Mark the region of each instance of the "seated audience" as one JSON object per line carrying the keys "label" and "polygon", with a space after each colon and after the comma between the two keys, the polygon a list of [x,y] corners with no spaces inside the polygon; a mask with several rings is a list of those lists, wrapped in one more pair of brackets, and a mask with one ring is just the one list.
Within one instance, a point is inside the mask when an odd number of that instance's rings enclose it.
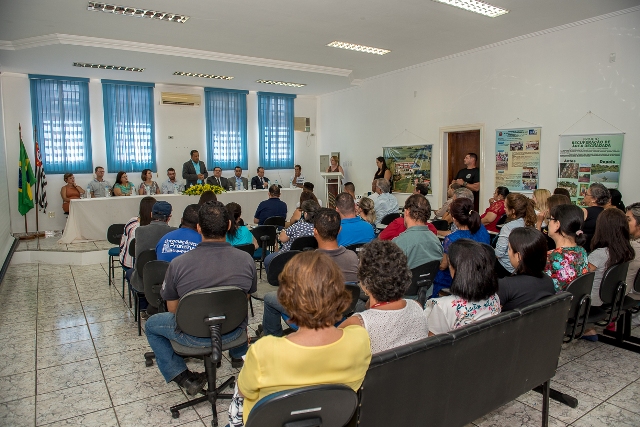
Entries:
{"label": "seated audience", "polygon": [[[168,312],[155,314],[147,320],[145,331],[149,344],[154,352],[158,367],[166,382],[174,381],[191,396],[197,395],[203,388],[207,380],[205,375],[192,372],[188,369],[183,358],[174,352],[170,341],[175,341],[184,346],[203,347],[212,345],[210,337],[203,338],[191,336],[181,332],[176,322],[175,315],[180,298],[191,291],[222,286],[235,286],[247,293],[255,292],[257,285],[256,271],[253,259],[249,254],[234,248],[225,241],[225,236],[231,222],[227,209],[221,202],[208,202],[199,209],[197,229],[202,236],[202,242],[193,250],[173,260],[169,265],[161,291],[162,298],[166,301]],[[229,350],[233,367],[242,367],[242,357],[246,353],[248,344]],[[237,339],[247,327],[246,319],[237,329],[222,336],[223,341]]]}
{"label": "seated audience", "polygon": [[592,252],[588,255],[588,269],[595,272],[594,280],[591,297],[591,306],[602,306],[602,301],[599,295],[602,279],[606,270],[612,266],[633,260],[635,257],[635,252],[630,243],[630,229],[627,217],[619,209],[607,209],[598,216],[595,233],[591,242],[591,248]]}
{"label": "seated audience", "polygon": [[181,194],[184,190],[184,185],[180,182],[176,180],[176,172],[174,168],[168,168],[167,173],[168,179],[161,183],[161,192],[164,194]]}
{"label": "seated audience", "polygon": [[126,172],[121,171],[117,174],[115,183],[113,189],[113,196],[129,196],[134,194],[135,190],[135,185],[128,181],[128,177]]}
{"label": "seated audience", "polygon": [[231,202],[226,205],[231,221],[231,225],[226,235],[226,241],[233,246],[237,246],[253,244],[255,249],[259,247],[258,243],[248,227],[244,225],[241,216],[242,213],[240,205],[234,202]]}
{"label": "seated audience", "polygon": [[[536,228],[540,230],[548,225],[544,219],[544,214],[548,209],[547,203],[548,199],[551,195],[550,191],[545,189],[537,189],[533,191],[532,199],[534,203],[534,209],[537,217]],[[542,222],[540,220],[542,216]]]}
{"label": "seated audience", "polygon": [[287,212],[287,204],[280,200],[280,188],[274,184],[269,187],[269,198],[259,204],[254,217],[254,224],[262,225],[267,218],[272,217],[279,217],[286,218]]}
{"label": "seated audience", "polygon": [[170,262],[175,258],[195,248],[201,243],[202,239],[201,235],[197,232],[198,212],[200,207],[197,203],[186,206],[181,219],[181,227],[162,236],[155,247],[157,260]]}
{"label": "seated audience", "polygon": [[303,202],[300,208],[303,214],[302,218],[289,227],[282,230],[279,235],[278,239],[282,243],[282,247],[276,252],[271,253],[267,255],[264,261],[265,269],[268,270],[272,259],[279,254],[289,251],[293,242],[299,237],[314,236],[314,220],[315,214],[321,209],[318,203],[312,200],[308,200]]}
{"label": "seated audience", "polygon": [[505,199],[509,193],[508,187],[498,186],[494,192],[493,197],[489,201],[490,205],[480,217],[482,225],[489,231],[497,233],[500,231],[496,225],[505,213]]}
{"label": "seated audience", "polygon": [[[314,189],[315,187],[313,183],[309,182],[305,182],[303,185],[303,192],[307,192],[314,193]],[[316,199],[321,207],[322,207],[323,204],[321,200],[320,199]]]}
{"label": "seated audience", "polygon": [[457,230],[446,236],[443,242],[444,254],[441,258],[439,270],[434,279],[433,292],[433,297],[437,297],[441,289],[450,287],[452,282],[452,277],[450,273],[448,252],[451,244],[460,239],[469,239],[489,245],[490,241],[490,235],[481,223],[480,216],[477,212],[473,210],[473,202],[466,198],[457,198],[449,205],[449,211],[452,217]]}
{"label": "seated audience", "polygon": [[133,267],[134,258],[129,255],[129,247],[131,242],[135,237],[135,230],[140,226],[147,226],[151,221],[152,209],[154,204],[156,203],[156,199],[149,196],[147,196],[141,199],[139,207],[139,215],[132,218],[126,223],[119,247],[120,251],[119,259],[121,264],[125,267],[125,271]]}
{"label": "seated audience", "polygon": [[561,187],[556,187],[558,188],[554,189],[553,195],[563,195],[570,199],[571,199],[571,195],[569,191],[565,188]]}
{"label": "seated audience", "polygon": [[201,193],[198,203],[199,207],[206,203],[210,201],[217,201],[217,196],[213,191],[209,190],[208,190]]}
{"label": "seated audience", "polygon": [[[314,220],[314,236],[318,243],[318,248],[315,252],[321,252],[327,255],[338,265],[346,282],[356,282],[359,261],[356,253],[345,248],[339,245],[337,239],[340,228],[340,217],[334,209],[322,208],[316,214]],[[276,292],[270,292],[264,295],[263,334],[268,335],[282,336],[283,332],[281,324],[281,314],[287,314],[283,305],[281,305],[277,297]]]}
{"label": "seated audience", "polygon": [[106,197],[110,195],[112,190],[111,186],[109,182],[103,179],[105,172],[104,168],[100,166],[96,166],[94,170],[96,177],[90,182],[88,187],[92,198],[97,198]]}
{"label": "seated audience", "polygon": [[376,224],[379,224],[386,215],[398,212],[399,207],[397,199],[390,192],[390,185],[389,180],[382,178],[376,180],[376,188],[375,192],[379,195],[374,201],[376,217]]}
{"label": "seated audience", "polygon": [[496,244],[495,253],[497,258],[496,269],[496,273],[499,278],[505,277],[513,273],[515,269],[510,262],[508,252],[508,240],[510,232],[519,227],[534,227],[537,219],[534,208],[533,201],[519,193],[510,193],[505,200],[505,209],[507,216],[507,221],[501,229]]}
{"label": "seated audience", "polygon": [[448,332],[473,322],[497,315],[501,311],[499,298],[497,294],[498,284],[494,268],[495,262],[495,255],[491,247],[468,239],[460,239],[451,244],[448,253],[450,273],[453,279],[450,289],[451,295],[439,298],[434,298],[428,301],[425,310],[429,331],[429,336]]}
{"label": "seated audience", "polygon": [[251,180],[251,188],[254,189],[267,189],[269,186],[269,179],[263,175],[266,173],[263,167],[258,167],[257,170],[257,176],[254,176]]}
{"label": "seated audience", "polygon": [[622,200],[622,195],[618,189],[611,188],[609,189],[608,189],[611,197],[609,203],[604,207],[607,208],[616,208],[624,212],[626,211],[625,206]]}
{"label": "seated audience", "polygon": [[426,197],[429,193],[429,182],[424,182],[416,184],[414,189],[413,194],[420,194]]}
{"label": "seated audience", "polygon": [[583,202],[588,208],[582,208],[584,215],[584,223],[582,230],[585,235],[585,241],[583,247],[588,251],[591,247],[591,240],[595,232],[597,219],[599,215],[603,212],[605,208],[611,199],[609,191],[602,183],[594,183],[589,186],[584,197]]}
{"label": "seated audience", "polygon": [[[467,188],[461,187],[454,191],[452,199],[455,200],[459,198],[465,198],[474,203],[475,199],[473,192]],[[453,224],[453,218],[449,209],[445,214],[442,219],[446,220],[451,226],[451,232],[455,231],[455,224]]]}
{"label": "seated audience", "polygon": [[363,326],[369,334],[372,354],[374,354],[417,341],[428,337],[427,322],[422,309],[414,300],[402,298],[412,282],[412,275],[407,265],[407,259],[404,253],[393,243],[386,241],[374,240],[363,247],[360,256],[360,264],[358,270],[358,276],[362,290],[369,298],[370,309],[355,314],[343,322],[339,327],[344,328],[351,325]]}
{"label": "seated audience", "polygon": [[361,218],[356,216],[355,209],[355,203],[353,197],[347,193],[343,192],[338,195],[335,200],[336,210],[340,216],[341,220],[341,229],[337,239],[338,245],[347,246],[363,243],[367,243],[375,238],[373,226]]}
{"label": "seated audience", "polygon": [[449,205],[453,200],[454,191],[462,187],[458,183],[454,183],[449,185],[447,191],[446,196],[447,194],[447,199],[441,208],[435,211],[435,219],[443,219],[443,217],[448,211]]}
{"label": "seated audience", "polygon": [[319,204],[317,199],[314,193],[303,190],[300,195],[299,201],[297,204],[296,209],[293,213],[291,218],[286,224],[287,227],[296,222],[300,220],[302,216],[302,212],[300,207],[304,202],[308,200],[312,200]]}
{"label": "seated audience", "polygon": [[355,201],[356,197],[355,190],[355,185],[350,181],[349,181],[343,184],[343,190],[351,195],[354,199]]}
{"label": "seated audience", "polygon": [[375,226],[376,215],[374,203],[369,197],[365,197],[361,199],[360,198],[360,202],[356,204],[356,211],[359,217],[371,224]]}
{"label": "seated audience", "polygon": [[636,202],[626,207],[626,215],[629,227],[630,235],[630,243],[635,253],[634,259],[630,262],[627,275],[626,281],[628,288],[634,295],[638,299],[640,299],[640,293],[636,293],[633,289],[633,284],[638,271],[640,268],[640,203]]}
{"label": "seated audience", "polygon": [[423,196],[419,194],[413,194],[405,200],[404,211],[404,221],[406,230],[392,241],[404,252],[407,257],[409,270],[429,262],[442,259],[443,253],[442,246],[438,238],[427,226],[427,222],[431,212],[429,201]]}
{"label": "seated audience", "polygon": [[344,384],[357,391],[363,381],[371,359],[370,341],[365,329],[359,326],[350,326],[341,330],[334,326],[350,305],[351,297],[344,285],[345,279],[337,265],[325,254],[319,251],[308,251],[298,255],[288,262],[280,277],[280,285],[277,292],[279,300],[299,329],[286,337],[264,337],[251,346],[247,354],[245,364],[239,375],[237,384],[239,392],[244,398],[243,419],[245,423],[256,402],[274,392],[311,385],[333,383]]}
{"label": "seated audience", "polygon": [[160,190],[157,182],[153,181],[153,175],[151,169],[144,169],[141,173],[141,178],[142,182],[139,187],[138,192],[139,195],[151,195],[160,194]]}
{"label": "seated audience", "polygon": [[[547,239],[547,246],[549,251],[555,249],[555,242],[551,238],[548,233],[548,226],[550,215],[550,210],[555,206],[563,204],[571,204],[571,200],[564,195],[560,194],[555,194],[550,196],[547,200],[547,209],[543,212],[538,213],[537,216],[536,228],[544,233]],[[543,228],[542,226],[543,221],[547,225]]]}
{"label": "seated audience", "polygon": [[547,255],[547,263],[545,267],[545,273],[552,278],[556,292],[564,291],[570,282],[576,278],[588,272],[587,254],[583,247],[585,237],[582,229],[584,216],[581,208],[571,204],[566,204],[551,207],[548,227],[549,235],[555,243],[556,249],[549,251]]}
{"label": "seated audience", "polygon": [[74,175],[71,173],[65,173],[63,177],[66,184],[61,189],[60,193],[63,201],[62,208],[64,213],[67,214],[69,213],[69,205],[71,200],[75,199],[79,199],[85,194],[85,190],[81,188],[81,186],[76,185]]}
{"label": "seated audience", "polygon": [[[384,240],[391,240],[398,236],[407,229],[406,228],[403,217],[399,217],[392,221],[378,236],[379,239]],[[414,194],[420,194],[424,196],[428,195],[428,185],[424,183],[418,183],[413,193]],[[429,229],[437,236],[437,229],[429,222],[425,223]],[[360,205],[363,204],[361,200]]]}
{"label": "seated audience", "polygon": [[515,270],[514,275],[499,279],[498,295],[503,312],[517,308],[521,308],[536,302],[541,299],[555,294],[554,284],[550,277],[543,273],[547,259],[547,251],[546,236],[536,229],[529,227],[520,227],[512,231],[509,236],[509,255],[510,261]]}

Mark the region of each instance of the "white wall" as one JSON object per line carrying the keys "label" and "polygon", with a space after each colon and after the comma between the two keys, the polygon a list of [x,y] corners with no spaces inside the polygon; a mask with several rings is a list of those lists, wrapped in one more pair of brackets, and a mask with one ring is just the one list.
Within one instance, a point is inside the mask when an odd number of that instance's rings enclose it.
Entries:
{"label": "white wall", "polygon": [[[375,169],[375,157],[382,155],[382,146],[405,145],[394,141],[405,129],[434,144],[433,189],[432,205],[440,205],[443,185],[440,162],[441,150],[440,127],[480,123],[484,125],[483,175],[481,181],[481,206],[485,207],[494,188],[495,152],[495,130],[519,118],[542,126],[541,155],[541,188],[554,189],[558,162],[558,136],[590,111],[626,133],[623,154],[620,189],[627,204],[640,200],[640,188],[637,184],[637,168],[640,152],[640,11],[519,40],[441,61],[437,61],[365,81],[361,86],[318,97],[318,154],[327,154],[332,151],[340,151],[342,162],[352,162],[353,166],[344,168],[359,192],[368,191]],[[609,53],[616,53],[616,62],[609,63]],[[609,131],[612,127],[605,124],[599,130]]]}
{"label": "white wall", "polygon": [[[173,86],[156,84],[155,95],[155,115],[158,181],[166,179],[166,168],[174,167],[180,176],[182,164],[189,159],[189,151],[196,148],[201,154],[201,160],[206,161],[204,106],[190,107],[159,105],[160,92],[164,91],[200,94],[204,101],[204,91],[203,87]],[[1,94],[4,107],[4,132],[8,167],[6,179],[10,190],[11,232],[24,232],[24,220],[17,210],[17,166],[19,151],[18,122],[23,126],[23,140],[29,154],[33,160],[33,145],[29,79],[26,74],[2,73],[0,77],[3,90]],[[107,166],[101,83],[99,79],[92,79],[89,84],[93,166]],[[59,191],[64,184],[62,175],[47,174],[47,192],[49,205],[47,215],[40,213],[40,230],[62,230],[65,223]],[[257,94],[251,91],[247,97],[248,119],[248,145],[249,167],[242,175],[251,177],[255,176],[258,160]],[[305,173],[310,170],[315,156],[307,156],[308,151],[315,152],[315,138],[308,133],[295,132],[295,162],[301,164]],[[295,100],[295,116],[311,117],[312,133],[315,133],[316,97],[300,97]],[[288,180],[293,170],[266,171],[266,176],[273,180],[277,179]],[[85,187],[94,176],[87,174],[76,174],[76,182]],[[27,215],[30,230],[35,230],[35,210],[31,210]],[[107,171],[105,178],[113,184],[117,171]],[[135,173],[128,175],[135,184],[140,184],[140,176]],[[233,171],[223,171],[223,176],[233,176]],[[47,217],[49,212],[55,213],[54,218]],[[210,170],[214,165],[206,165]],[[44,68],[41,73],[47,74]]]}

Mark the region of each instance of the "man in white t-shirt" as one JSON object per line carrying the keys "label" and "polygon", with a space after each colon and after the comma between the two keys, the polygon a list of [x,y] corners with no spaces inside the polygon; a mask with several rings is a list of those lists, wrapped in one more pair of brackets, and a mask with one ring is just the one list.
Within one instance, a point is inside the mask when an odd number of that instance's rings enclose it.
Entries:
{"label": "man in white t-shirt", "polygon": [[289,182],[290,180],[290,187],[292,188],[296,187],[299,188],[303,188],[303,185],[305,181],[305,179],[303,175],[301,175],[301,166],[299,165],[295,165],[294,170],[294,175],[291,176]]}

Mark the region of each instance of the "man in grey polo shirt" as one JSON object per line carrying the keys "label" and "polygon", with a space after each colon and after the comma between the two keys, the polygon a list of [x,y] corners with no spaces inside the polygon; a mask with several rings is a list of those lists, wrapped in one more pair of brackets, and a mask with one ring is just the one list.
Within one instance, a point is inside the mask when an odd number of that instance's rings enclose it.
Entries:
{"label": "man in grey polo shirt", "polygon": [[111,195],[111,186],[108,181],[103,179],[105,172],[104,168],[98,165],[95,169],[96,178],[92,180],[89,184],[89,189],[92,198],[107,197],[107,194]]}
{"label": "man in grey polo shirt", "polygon": [[404,210],[404,220],[407,230],[392,240],[406,254],[408,261],[408,265],[410,269],[414,268],[434,260],[441,260],[443,256],[443,249],[439,240],[433,232],[427,227],[427,222],[431,214],[431,209],[429,201],[422,194],[413,194],[405,201]]}
{"label": "man in grey polo shirt", "polygon": [[[182,357],[174,353],[171,344],[172,340],[186,346],[199,347],[211,346],[211,338],[199,338],[182,333],[176,325],[175,314],[180,298],[193,290],[212,288],[222,286],[236,286],[248,294],[257,290],[256,268],[253,259],[250,255],[231,246],[225,239],[227,230],[231,227],[231,219],[225,206],[220,202],[209,201],[199,209],[197,230],[202,236],[202,242],[194,249],[174,259],[169,265],[161,291],[162,298],[166,301],[168,312],[156,314],[150,317],[145,326],[145,331],[149,343],[155,354],[158,367],[167,382],[173,381],[186,390],[189,395],[193,396],[200,392],[206,383],[206,376],[189,371]],[[229,350],[233,367],[241,367],[243,363],[241,357],[246,354],[249,344]],[[236,330],[222,336],[222,344],[238,339],[248,325],[246,319]]]}

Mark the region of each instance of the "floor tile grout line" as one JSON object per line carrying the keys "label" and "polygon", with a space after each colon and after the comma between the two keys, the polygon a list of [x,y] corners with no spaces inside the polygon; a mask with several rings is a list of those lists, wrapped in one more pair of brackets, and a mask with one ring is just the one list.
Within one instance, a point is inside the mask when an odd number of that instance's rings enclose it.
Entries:
{"label": "floor tile grout line", "polygon": [[36,332],[34,354],[34,395],[34,412],[33,414],[34,426],[37,426],[37,416],[38,376],[38,313],[40,286],[40,264],[36,264],[37,271],[36,294],[36,326],[35,324]]}

